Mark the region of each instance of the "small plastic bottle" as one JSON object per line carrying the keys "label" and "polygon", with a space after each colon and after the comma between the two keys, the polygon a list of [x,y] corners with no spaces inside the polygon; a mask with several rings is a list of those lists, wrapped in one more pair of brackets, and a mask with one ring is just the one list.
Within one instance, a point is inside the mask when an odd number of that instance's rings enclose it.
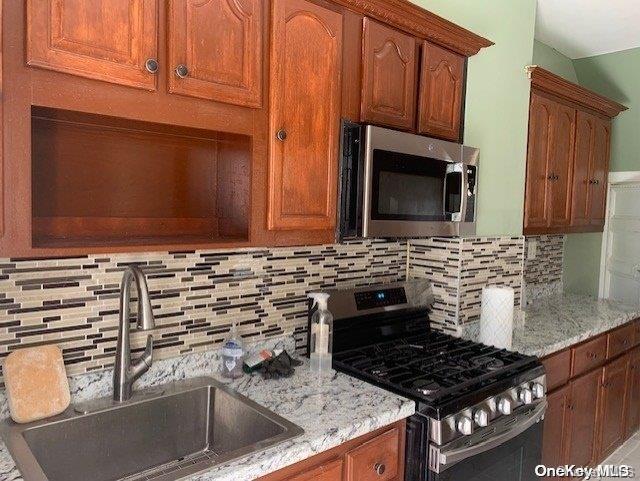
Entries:
{"label": "small plastic bottle", "polygon": [[234,379],[243,376],[244,349],[242,341],[237,332],[236,325],[234,321],[229,337],[224,342],[222,348],[222,360],[220,370],[222,376]]}
{"label": "small plastic bottle", "polygon": [[332,370],[332,351],[333,317],[328,308],[329,293],[312,293],[308,296],[314,300],[313,306],[317,306],[317,310],[313,313],[311,321],[310,344],[310,367],[312,372],[321,375],[329,374]]}

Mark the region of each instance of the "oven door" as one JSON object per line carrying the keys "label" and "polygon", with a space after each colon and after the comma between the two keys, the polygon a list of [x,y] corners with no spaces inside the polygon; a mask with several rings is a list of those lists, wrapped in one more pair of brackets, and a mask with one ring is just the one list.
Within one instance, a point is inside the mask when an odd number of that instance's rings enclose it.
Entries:
{"label": "oven door", "polygon": [[365,136],[365,172],[363,222],[363,233],[365,237],[398,237],[440,235],[459,235],[459,225],[467,214],[467,183],[468,171],[462,160],[462,145],[371,126],[367,126]]}
{"label": "oven door", "polygon": [[489,427],[478,431],[473,435],[455,441],[442,447],[430,446],[429,453],[429,479],[433,481],[453,481],[457,480],[474,481],[484,481],[489,479],[511,481],[535,481],[540,478],[534,473],[536,467],[541,461],[543,418],[546,407],[546,399],[537,404],[521,408],[512,415],[500,420]]}

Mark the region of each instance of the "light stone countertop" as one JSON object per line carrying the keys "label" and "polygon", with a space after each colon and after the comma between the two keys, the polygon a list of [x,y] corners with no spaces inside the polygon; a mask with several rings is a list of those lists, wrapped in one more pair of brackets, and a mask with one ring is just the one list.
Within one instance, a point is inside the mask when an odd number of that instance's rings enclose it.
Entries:
{"label": "light stone countertop", "polygon": [[[227,384],[232,388],[304,429],[304,434],[271,448],[213,468],[204,473],[186,478],[195,481],[213,480],[220,481],[236,481],[251,480],[303,460],[355,438],[410,416],[415,412],[415,403],[372,385],[343,374],[335,373],[321,381],[314,377],[305,361],[290,379],[265,381],[258,375],[246,376]],[[218,365],[217,354],[213,350],[172,359],[157,361],[141,379],[136,388],[162,384],[175,380],[203,376],[218,377],[213,367]],[[71,377],[70,382],[73,402],[109,395],[111,388],[111,370]],[[0,441],[0,481],[23,480],[4,444]],[[0,395],[0,417],[6,417],[8,413],[3,391]]]}
{"label": "light stone countertop", "polygon": [[[520,352],[524,354],[542,357],[553,353],[609,330],[627,323],[632,320],[640,317],[640,306],[627,306],[614,301],[600,300],[590,296],[567,294],[561,294],[535,300],[524,309],[525,315],[524,323],[516,326],[513,331],[513,342],[511,350]],[[478,340],[479,323],[474,323],[462,328],[461,337],[472,340]]]}

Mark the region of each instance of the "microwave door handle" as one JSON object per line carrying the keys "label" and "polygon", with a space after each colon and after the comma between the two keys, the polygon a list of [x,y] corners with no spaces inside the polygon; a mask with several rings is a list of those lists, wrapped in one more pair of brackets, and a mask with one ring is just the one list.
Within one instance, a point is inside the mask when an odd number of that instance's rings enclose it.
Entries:
{"label": "microwave door handle", "polygon": [[466,190],[465,186],[466,182],[466,172],[462,163],[454,163],[447,166],[447,170],[445,174],[443,194],[444,195],[443,202],[443,206],[447,206],[447,199],[448,195],[447,188],[448,185],[447,180],[448,176],[455,173],[460,173],[460,196],[457,210],[453,210],[449,212],[444,209],[445,214],[451,214],[452,221],[461,221],[463,218],[463,213],[465,212],[467,203],[466,196]]}

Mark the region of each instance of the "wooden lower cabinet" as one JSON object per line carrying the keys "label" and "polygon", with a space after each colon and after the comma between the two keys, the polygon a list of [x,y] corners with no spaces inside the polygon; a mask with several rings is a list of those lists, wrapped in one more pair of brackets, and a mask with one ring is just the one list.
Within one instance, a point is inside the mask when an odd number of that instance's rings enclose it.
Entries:
{"label": "wooden lower cabinet", "polygon": [[628,438],[640,428],[640,347],[636,347],[629,355],[629,361],[628,380],[629,390],[627,398],[625,436]]}
{"label": "wooden lower cabinet", "polygon": [[627,383],[629,360],[629,355],[627,354],[605,366],[602,380],[601,391],[601,400],[600,413],[601,427],[599,453],[602,458],[606,457],[616,448],[621,445],[625,438],[624,423],[625,425],[625,405],[627,394]]}
{"label": "wooden lower cabinet", "polygon": [[[592,466],[601,462],[640,428],[640,347],[618,351],[617,356],[604,362],[604,346],[630,346],[634,343],[620,342],[622,333],[632,333],[632,323],[584,342],[564,351],[552,355],[542,360],[547,372],[547,379],[552,380],[547,397],[548,402],[543,435],[543,463],[547,466],[571,465],[582,466]],[[565,383],[558,385],[561,379],[566,379]],[[593,364],[585,363],[588,358]],[[571,371],[570,380],[566,375]]]}
{"label": "wooden lower cabinet", "polygon": [[596,452],[598,409],[598,399],[602,373],[600,369],[582,376],[571,382],[571,388],[567,420],[567,440],[566,459],[569,464],[574,464],[578,466],[586,466],[594,464]]}
{"label": "wooden lower cabinet", "polygon": [[342,480],[343,464],[344,464],[342,459],[338,459],[319,466],[289,478],[287,478],[287,481],[338,481]]}
{"label": "wooden lower cabinet", "polygon": [[257,481],[400,481],[404,480],[405,420],[398,422],[357,438],[288,467],[262,477]]}
{"label": "wooden lower cabinet", "polygon": [[564,464],[567,440],[567,426],[569,401],[571,386],[567,385],[547,396],[548,406],[545,415],[545,420],[543,436],[543,448],[542,461],[545,466],[558,466]]}

